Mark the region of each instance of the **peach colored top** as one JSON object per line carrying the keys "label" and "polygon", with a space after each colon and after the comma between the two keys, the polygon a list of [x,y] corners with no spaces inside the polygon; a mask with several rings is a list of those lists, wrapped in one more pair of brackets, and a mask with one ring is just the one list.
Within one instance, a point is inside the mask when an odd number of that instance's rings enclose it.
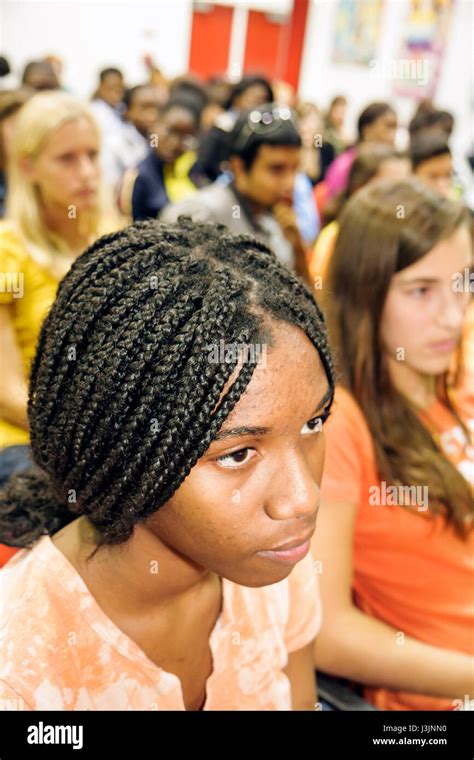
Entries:
{"label": "peach colored top", "polygon": [[[105,615],[74,568],[46,535],[30,550],[21,550],[9,561],[0,574],[0,709],[41,710],[185,710],[180,680],[151,662],[135,642],[128,637]],[[287,665],[288,653],[306,646],[313,640],[320,626],[321,610],[318,585],[313,560],[308,554],[283,581],[266,587],[254,588],[240,586],[224,578],[222,611],[210,636],[214,670],[207,682],[207,697],[203,710],[291,710],[290,682],[282,669]]]}

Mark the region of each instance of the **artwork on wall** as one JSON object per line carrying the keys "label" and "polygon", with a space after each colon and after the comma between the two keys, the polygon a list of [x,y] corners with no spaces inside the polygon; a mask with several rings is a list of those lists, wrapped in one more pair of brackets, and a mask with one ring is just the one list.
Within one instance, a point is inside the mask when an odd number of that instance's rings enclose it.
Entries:
{"label": "artwork on wall", "polygon": [[394,83],[394,91],[397,95],[410,96],[417,99],[433,98],[438,84],[454,4],[454,0],[410,0],[405,27],[397,60],[397,69],[392,78]]}
{"label": "artwork on wall", "polygon": [[383,0],[339,0],[336,12],[334,42],[332,60],[337,63],[367,65],[376,57],[376,48],[379,37],[383,4]]}

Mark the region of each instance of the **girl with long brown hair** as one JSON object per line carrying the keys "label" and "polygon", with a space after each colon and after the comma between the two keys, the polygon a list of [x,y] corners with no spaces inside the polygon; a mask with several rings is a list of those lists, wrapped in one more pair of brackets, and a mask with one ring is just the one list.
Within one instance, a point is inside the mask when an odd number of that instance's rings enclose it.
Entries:
{"label": "girl with long brown hair", "polygon": [[364,684],[366,697],[380,709],[409,710],[452,710],[464,705],[465,695],[474,694],[473,577],[474,534],[472,530],[474,469],[474,395],[458,391],[460,345],[470,297],[469,288],[459,287],[470,267],[472,258],[469,212],[460,205],[439,196],[412,178],[403,181],[373,183],[354,195],[342,213],[337,243],[329,268],[325,301],[340,380],[333,415],[326,426],[326,463],[318,525],[312,549],[320,568],[325,620],[316,645],[316,665],[322,670]]}

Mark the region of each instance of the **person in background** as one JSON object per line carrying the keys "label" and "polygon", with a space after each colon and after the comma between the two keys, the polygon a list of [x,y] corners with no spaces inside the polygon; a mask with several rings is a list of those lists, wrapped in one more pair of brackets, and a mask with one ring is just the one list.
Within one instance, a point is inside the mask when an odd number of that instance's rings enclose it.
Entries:
{"label": "person in background", "polygon": [[274,100],[273,92],[270,83],[264,76],[245,76],[234,87],[227,103],[225,112],[220,115],[213,127],[201,136],[198,157],[199,170],[210,182],[214,182],[228,167],[227,161],[228,157],[228,143],[229,135],[239,115],[246,110],[259,107]]}
{"label": "person in background", "polygon": [[88,107],[68,94],[57,91],[35,94],[21,108],[17,116],[9,152],[7,209],[5,221],[0,224],[0,272],[9,274],[0,296],[0,354],[9,359],[2,367],[0,390],[0,479],[4,481],[28,459],[27,380],[42,320],[54,299],[59,281],[80,253],[100,235],[118,228],[120,221],[102,182],[98,160],[100,145],[99,130]]}
{"label": "person in background", "polygon": [[344,190],[347,185],[348,178],[351,166],[356,154],[357,146],[363,142],[380,143],[392,146],[394,145],[397,126],[397,119],[396,114],[392,106],[384,102],[374,102],[367,106],[360,114],[357,125],[358,136],[356,144],[339,155],[332,163],[326,174],[325,180],[326,200],[328,200],[338,193]]}
{"label": "person in background", "polygon": [[9,150],[13,134],[14,126],[17,115],[21,107],[29,98],[35,92],[27,88],[23,88],[15,90],[6,90],[0,91],[0,219],[4,217],[7,191],[7,179],[6,174]]}
{"label": "person in background", "polygon": [[305,102],[300,105],[297,110],[300,133],[302,141],[301,158],[301,170],[309,179],[313,186],[324,179],[327,170],[335,157],[335,151],[333,145],[324,137],[322,119],[319,110],[313,103]]}
{"label": "person in background", "polygon": [[124,111],[121,120],[121,128],[115,130],[105,138],[102,153],[103,171],[113,189],[118,191],[120,184],[127,169],[134,168],[148,155],[150,145],[149,134],[152,128],[156,124],[159,110],[159,101],[156,89],[150,85],[139,85],[125,91],[123,99]]}
{"label": "person in background", "polygon": [[415,113],[409,124],[408,131],[409,129],[410,140],[414,139],[422,133],[437,133],[442,132],[447,140],[451,138],[454,127],[454,117],[450,112],[436,108],[431,102],[422,101]]}
{"label": "person in background", "polygon": [[195,193],[199,177],[194,175],[197,156],[197,138],[199,127],[199,114],[195,109],[194,101],[189,101],[183,96],[176,96],[163,107],[149,134],[151,147],[146,156],[135,169],[129,169],[125,174],[119,196],[119,205],[122,213],[135,219],[156,218],[163,208],[170,203],[177,202]]}
{"label": "person in background", "polygon": [[344,96],[338,95],[333,98],[325,115],[324,120],[324,141],[328,143],[333,149],[335,156],[341,153],[348,147],[348,140],[344,130],[344,126],[347,108],[347,100]]}
{"label": "person in background", "polygon": [[326,456],[317,529],[312,543],[313,559],[319,563],[324,616],[314,652],[317,668],[365,686],[365,698],[380,710],[452,710],[474,690],[473,590],[474,510],[472,495],[474,483],[474,387],[465,395],[458,394],[457,367],[462,347],[463,324],[470,299],[469,289],[453,289],[453,276],[460,276],[473,265],[469,211],[412,178],[396,182],[381,180],[362,189],[349,200],[340,218],[340,229],[323,296],[340,379],[331,416],[325,428]]}
{"label": "person in background", "polygon": [[10,64],[8,60],[5,56],[0,55],[0,83],[2,89],[15,89],[17,84],[12,73]]}
{"label": "person in background", "polygon": [[418,178],[437,192],[448,197],[455,198],[453,179],[453,164],[451,151],[444,133],[439,132],[423,132],[412,140],[410,146],[410,154],[413,171]]}
{"label": "person in background", "polygon": [[31,88],[38,91],[45,90],[54,90],[59,89],[59,84],[55,70],[51,63],[45,60],[40,61],[32,61],[26,64],[22,77],[22,86]]}
{"label": "person in background", "polygon": [[[121,142],[123,131],[123,121],[125,86],[122,73],[118,68],[109,67],[99,72],[99,84],[91,100],[90,108],[100,128],[102,136],[101,140],[103,155],[107,154],[108,146]],[[113,165],[110,170],[106,162],[101,155],[103,176],[111,189],[115,189],[118,181]]]}
{"label": "person in background", "polygon": [[206,89],[209,99],[208,103],[205,105],[201,114],[201,130],[203,134],[213,127],[218,117],[226,111],[227,105],[232,94],[233,88],[232,84],[224,77],[218,76],[210,78],[206,84]]}
{"label": "person in background", "polygon": [[387,145],[374,143],[362,143],[357,149],[356,156],[352,164],[346,189],[340,193],[326,205],[324,219],[324,226],[319,235],[309,259],[309,271],[313,285],[318,288],[324,283],[328,266],[335,246],[339,229],[338,218],[350,197],[364,186],[376,180],[384,178],[396,180],[408,177],[411,171],[410,160],[407,154],[402,153]]}
{"label": "person in background", "polygon": [[296,120],[289,108],[267,104],[240,115],[230,135],[228,153],[233,179],[227,185],[219,180],[201,189],[185,201],[166,207],[159,218],[165,221],[176,221],[181,214],[188,214],[196,221],[216,222],[224,224],[234,233],[253,234],[272,249],[280,261],[303,277],[308,278],[305,248],[298,226],[293,204],[295,182],[299,167],[301,141]]}

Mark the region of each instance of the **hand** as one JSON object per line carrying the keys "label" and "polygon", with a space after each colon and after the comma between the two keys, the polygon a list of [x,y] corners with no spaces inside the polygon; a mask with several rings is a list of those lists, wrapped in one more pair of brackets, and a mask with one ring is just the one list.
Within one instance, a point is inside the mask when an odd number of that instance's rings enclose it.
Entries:
{"label": "hand", "polygon": [[297,223],[296,215],[292,206],[286,203],[280,202],[273,207],[273,213],[275,218],[279,224],[285,237],[294,245],[300,244],[301,238]]}

